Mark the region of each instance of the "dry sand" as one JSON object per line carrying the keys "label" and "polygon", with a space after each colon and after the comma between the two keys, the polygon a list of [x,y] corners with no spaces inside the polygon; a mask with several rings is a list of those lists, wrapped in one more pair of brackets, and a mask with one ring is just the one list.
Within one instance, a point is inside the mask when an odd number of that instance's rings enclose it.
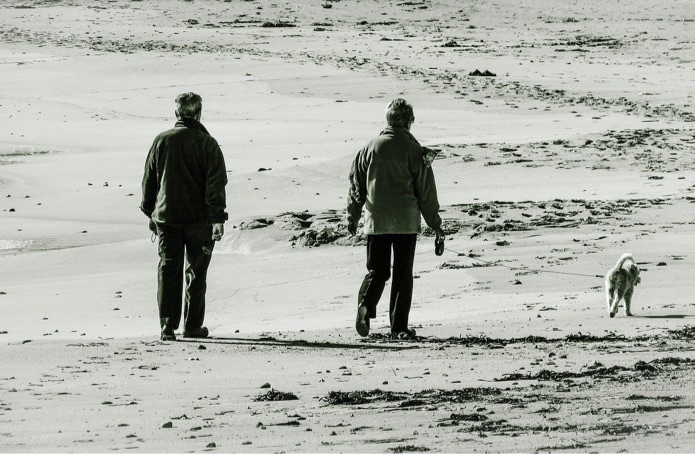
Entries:
{"label": "dry sand", "polygon": [[[266,0],[4,0],[0,11],[0,322],[0,451],[441,452],[640,452],[695,452],[694,338],[694,170],[695,6],[689,0],[616,2],[598,1],[375,1],[273,2]],[[370,337],[362,340],[354,331],[356,293],[365,270],[362,240],[348,238],[342,224],[349,164],[356,151],[384,126],[383,107],[397,95],[412,101],[417,116],[413,132],[423,144],[442,150],[434,165],[448,238],[445,256],[434,256],[432,237],[420,237],[412,321],[420,337],[409,341],[389,340],[386,294]],[[197,91],[204,99],[203,122],[222,146],[230,173],[228,234],[216,249],[210,271],[206,322],[213,339],[160,343],[155,301],[157,256],[138,206],[144,157],[155,134],[173,125],[173,98],[182,91]],[[625,251],[633,253],[643,273],[633,301],[634,317],[607,317],[601,277]],[[468,75],[476,70],[494,73],[494,77]]]}

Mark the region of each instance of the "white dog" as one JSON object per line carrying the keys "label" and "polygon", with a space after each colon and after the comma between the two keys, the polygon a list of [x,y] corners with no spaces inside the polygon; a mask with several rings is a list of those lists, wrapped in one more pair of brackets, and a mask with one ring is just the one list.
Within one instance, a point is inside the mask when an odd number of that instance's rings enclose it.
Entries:
{"label": "white dog", "polygon": [[622,298],[625,302],[625,316],[632,316],[631,309],[631,301],[635,286],[641,282],[640,272],[631,254],[627,253],[622,255],[617,263],[613,268],[609,270],[605,278],[606,300],[607,300],[608,312],[611,318],[615,316],[618,310],[618,305]]}

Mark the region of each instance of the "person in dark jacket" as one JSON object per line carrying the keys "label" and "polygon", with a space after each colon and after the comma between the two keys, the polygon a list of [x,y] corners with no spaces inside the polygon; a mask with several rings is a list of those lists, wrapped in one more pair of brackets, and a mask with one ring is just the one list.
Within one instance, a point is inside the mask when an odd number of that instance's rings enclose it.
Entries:
{"label": "person in dark jacket", "polygon": [[370,328],[370,319],[376,318],[376,308],[387,281],[391,276],[391,254],[393,250],[393,276],[389,309],[391,333],[396,336],[412,337],[416,332],[408,326],[413,286],[413,267],[417,236],[421,231],[421,215],[429,227],[434,230],[438,240],[444,241],[435,181],[428,150],[422,147],[410,132],[414,119],[412,106],[402,99],[395,99],[385,108],[388,127],[359,151],[352,164],[349,178],[350,184],[347,213],[348,231],[355,236],[359,222],[364,207],[364,232],[367,236],[367,273],[359,290],[356,329],[361,336],[367,336]]}
{"label": "person in dark jacket", "polygon": [[175,100],[177,121],[175,127],[158,135],[151,146],[146,160],[142,185],[142,200],[140,208],[150,218],[150,230],[159,237],[158,291],[157,295],[162,340],[173,341],[181,320],[182,298],[185,265],[184,337],[203,338],[209,335],[208,329],[203,326],[205,310],[206,276],[215,240],[220,241],[224,233],[224,223],[227,219],[225,187],[227,183],[226,167],[223,155],[217,142],[200,122],[203,99],[198,95],[190,92],[179,95]]}

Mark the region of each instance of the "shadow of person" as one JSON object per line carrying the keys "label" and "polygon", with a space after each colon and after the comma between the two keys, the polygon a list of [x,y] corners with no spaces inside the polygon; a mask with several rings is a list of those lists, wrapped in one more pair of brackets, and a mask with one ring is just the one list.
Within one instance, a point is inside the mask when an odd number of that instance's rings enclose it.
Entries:
{"label": "shadow of person", "polygon": [[300,339],[296,340],[281,340],[271,337],[250,338],[209,336],[208,338],[179,338],[176,342],[182,342],[202,344],[250,345],[279,346],[299,348],[334,349],[382,350],[402,350],[420,348],[416,345],[376,345],[364,342],[358,344],[346,343],[322,342],[312,342]]}

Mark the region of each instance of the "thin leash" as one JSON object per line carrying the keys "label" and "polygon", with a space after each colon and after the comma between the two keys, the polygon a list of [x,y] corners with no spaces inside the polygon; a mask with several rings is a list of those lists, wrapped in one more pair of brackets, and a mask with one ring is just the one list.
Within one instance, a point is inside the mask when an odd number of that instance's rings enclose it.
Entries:
{"label": "thin leash", "polygon": [[445,250],[453,253],[458,256],[462,256],[476,261],[495,266],[505,267],[511,270],[522,271],[526,271],[540,273],[548,273],[566,275],[586,277],[599,278],[605,278],[601,275],[595,275],[575,273],[547,270],[535,269],[523,267],[514,267],[502,264],[495,262],[488,261],[463,253],[454,250],[446,247],[444,247]]}

